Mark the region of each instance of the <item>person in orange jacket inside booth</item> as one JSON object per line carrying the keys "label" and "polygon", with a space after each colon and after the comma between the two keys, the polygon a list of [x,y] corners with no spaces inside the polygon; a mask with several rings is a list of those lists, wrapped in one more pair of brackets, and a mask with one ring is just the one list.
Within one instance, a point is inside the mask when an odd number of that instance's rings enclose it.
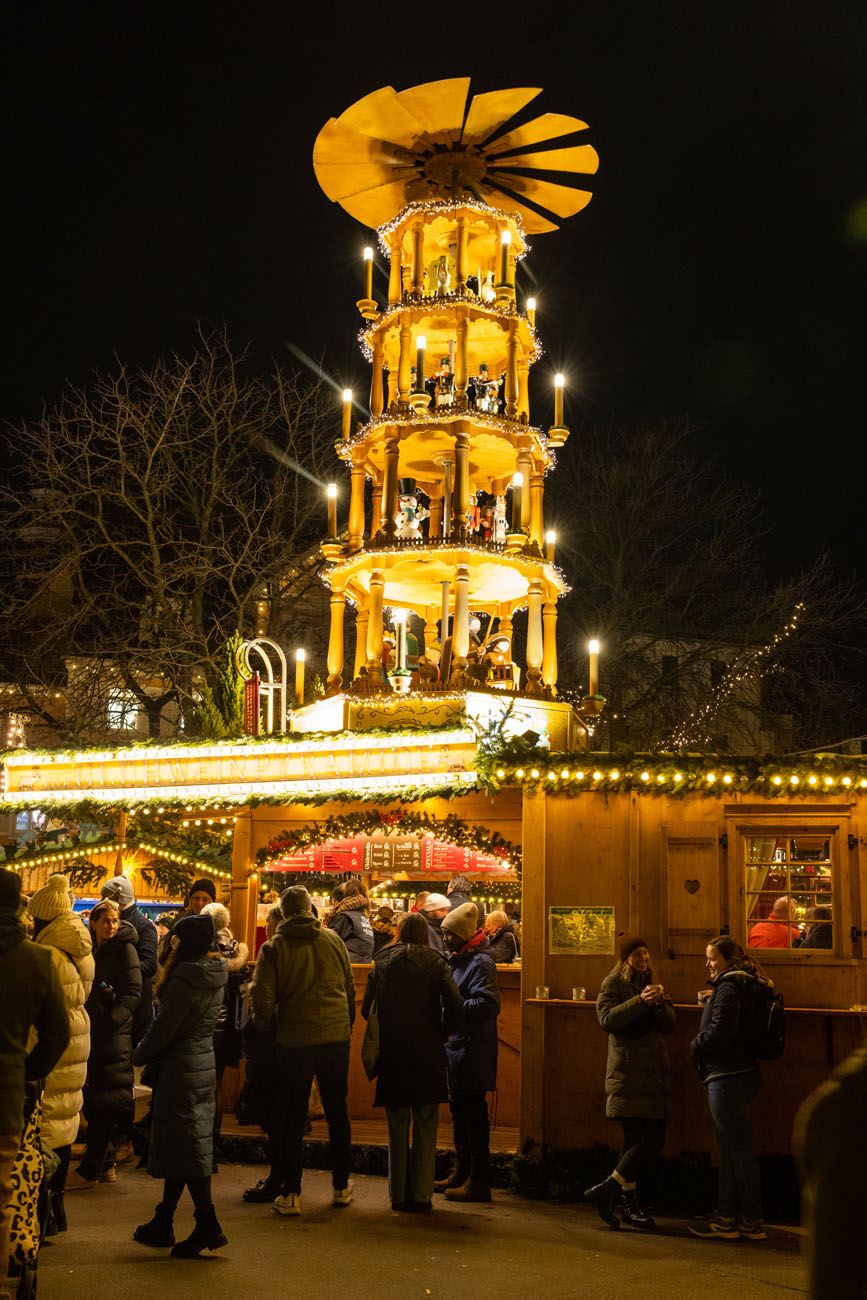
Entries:
{"label": "person in orange jacket inside booth", "polygon": [[770,916],[751,927],[748,937],[748,948],[784,949],[795,944],[801,934],[800,928],[791,921],[793,908],[792,899],[787,896],[781,896],[775,900]]}

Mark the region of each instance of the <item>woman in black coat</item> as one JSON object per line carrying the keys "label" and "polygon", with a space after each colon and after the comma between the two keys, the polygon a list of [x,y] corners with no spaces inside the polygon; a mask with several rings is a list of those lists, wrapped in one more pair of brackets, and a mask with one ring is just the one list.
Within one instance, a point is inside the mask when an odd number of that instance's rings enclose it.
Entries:
{"label": "woman in black coat", "polygon": [[496,910],[487,914],[484,921],[484,929],[490,945],[491,954],[496,964],[510,964],[518,961],[518,946],[513,925],[504,910]]}
{"label": "woman in black coat", "polygon": [[336,932],[344,942],[349,954],[350,962],[363,963],[372,961],[374,954],[374,933],[369,914],[369,903],[365,888],[359,880],[349,879],[340,886],[333,896],[335,904],[328,918],[328,927]]}
{"label": "woman in black coat", "polygon": [[[152,1125],[148,1156],[148,1173],[164,1180],[163,1200],[157,1206],[152,1220],[134,1230],[134,1239],[151,1246],[172,1246],[175,1257],[190,1258],[228,1243],[216,1218],[211,1193],[216,1072],[213,1039],[215,1027],[224,1002],[227,973],[226,961],[214,948],[216,940],[212,917],[204,914],[182,918],[171,933],[170,948],[157,979],[158,1016],[134,1053],[135,1064],[146,1066],[142,1079],[153,1088]],[[173,1215],[186,1185],[194,1202],[196,1226],[189,1238],[175,1245]]]}
{"label": "woman in black coat", "polygon": [[121,920],[118,904],[106,898],[94,907],[89,918],[95,968],[93,984],[85,1005],[90,1021],[90,1050],[83,1096],[83,1112],[88,1124],[86,1152],[79,1166],[68,1175],[65,1191],[73,1191],[96,1187],[99,1181],[114,1181],[114,1165],[105,1163],[115,1140],[118,1119],[129,1115],[133,1108],[132,1030],[134,1016],[141,998],[142,978],[136,947],[139,936],[134,926]]}
{"label": "woman in black coat", "polygon": [[428,1210],[431,1204],[435,1172],[436,1145],[439,1105],[448,1099],[445,1034],[460,1021],[462,1001],[443,955],[430,947],[427,921],[420,914],[410,914],[404,919],[395,942],[378,953],[368,981],[361,1013],[367,1019],[375,1007],[379,1025],[379,1062],[374,1105],[386,1107],[389,1148],[388,1183],[392,1208],[399,1210]]}

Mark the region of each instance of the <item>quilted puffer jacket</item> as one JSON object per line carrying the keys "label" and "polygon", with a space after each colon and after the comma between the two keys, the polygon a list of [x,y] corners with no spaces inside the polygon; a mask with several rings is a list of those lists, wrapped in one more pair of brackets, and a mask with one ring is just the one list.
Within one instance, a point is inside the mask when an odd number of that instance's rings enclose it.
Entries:
{"label": "quilted puffer jacket", "polygon": [[81,919],[72,911],[51,920],[39,930],[34,942],[51,949],[52,960],[61,985],[69,1019],[70,1041],[59,1061],[47,1079],[42,1100],[41,1138],[45,1147],[55,1150],[74,1142],[78,1130],[90,1045],[90,1020],[84,1004],[91,991],[95,970],[91,937]]}

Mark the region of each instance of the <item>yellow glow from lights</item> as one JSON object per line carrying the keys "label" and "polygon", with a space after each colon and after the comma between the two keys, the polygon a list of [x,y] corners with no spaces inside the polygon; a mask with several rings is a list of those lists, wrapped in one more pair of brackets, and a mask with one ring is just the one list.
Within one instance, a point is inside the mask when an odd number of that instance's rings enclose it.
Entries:
{"label": "yellow glow from lights", "polygon": [[650,773],[646,770],[641,772],[640,779],[644,782],[648,782],[650,779]]}
{"label": "yellow glow from lights", "polygon": [[501,231],[500,239],[501,245],[506,246],[510,245],[512,241],[512,235],[510,230],[506,229]]}
{"label": "yellow glow from lights", "polygon": [[534,768],[529,772],[532,780],[538,779],[540,774],[538,768]]}
{"label": "yellow glow from lights", "polygon": [[846,788],[852,785],[852,779],[848,776],[844,776],[842,783]]}
{"label": "yellow glow from lights", "polygon": [[827,775],[824,779],[824,783],[826,787],[833,785],[833,778]]}
{"label": "yellow glow from lights", "polygon": [[706,774],[706,779],[709,784],[713,784],[716,780],[716,774],[712,772]]}
{"label": "yellow glow from lights", "polygon": [[327,484],[326,491],[326,495],[329,500],[336,499],[338,492],[338,488],[336,483],[331,482]]}
{"label": "yellow glow from lights", "polygon": [[675,771],[673,780],[677,783],[681,782],[684,778],[682,773]]}
{"label": "yellow glow from lights", "polygon": [[528,311],[535,311],[537,307],[537,301],[535,297],[529,297],[526,301],[526,307]]}
{"label": "yellow glow from lights", "polygon": [[778,775],[775,774],[772,778],[772,783],[778,787],[782,782],[782,778]]}
{"label": "yellow glow from lights", "polygon": [[619,780],[621,774],[619,770],[615,768],[609,772],[609,779],[614,781]]}
{"label": "yellow glow from lights", "polygon": [[580,770],[575,772],[575,779],[579,780],[579,781],[584,779],[585,773]]}
{"label": "yellow glow from lights", "polygon": [[603,776],[602,771],[597,770],[592,773],[592,779],[595,781],[600,781]]}
{"label": "yellow glow from lights", "polygon": [[589,654],[598,654],[600,651],[600,643],[598,639],[591,639],[588,643],[587,648]]}
{"label": "yellow glow from lights", "polygon": [[496,775],[499,780],[502,780],[506,774],[504,768],[500,768],[496,770]]}
{"label": "yellow glow from lights", "polygon": [[800,778],[796,775],[792,775],[789,779],[792,786],[797,786],[800,782]]}
{"label": "yellow glow from lights", "polygon": [[369,246],[365,246],[363,252],[363,260],[368,261],[373,261],[374,252],[373,248]]}
{"label": "yellow glow from lights", "polygon": [[662,773],[658,774],[656,779],[658,784],[664,784],[665,780],[665,777]]}
{"label": "yellow glow from lights", "polygon": [[523,779],[525,773],[523,768],[517,769],[515,774],[517,779],[519,780]]}
{"label": "yellow glow from lights", "polygon": [[555,545],[557,536],[555,530],[547,530],[545,534],[545,541],[547,545]]}
{"label": "yellow glow from lights", "polygon": [[728,785],[732,783],[733,779],[731,774],[726,773],[723,777],[723,782]]}
{"label": "yellow glow from lights", "polygon": [[564,779],[568,779],[570,773],[568,768],[564,768],[561,772],[561,777]]}
{"label": "yellow glow from lights", "polygon": [[524,478],[522,471],[516,471],[513,475],[511,483],[512,488],[520,488],[523,486]]}
{"label": "yellow glow from lights", "polygon": [[353,399],[353,390],[350,388],[345,388],[343,391],[343,399],[344,403],[351,403]]}
{"label": "yellow glow from lights", "polygon": [[420,350],[425,350],[427,346],[426,336],[422,335],[418,335],[416,341],[416,348]]}
{"label": "yellow glow from lights", "polygon": [[562,389],[565,387],[565,375],[559,372],[554,375],[553,383],[555,388]]}

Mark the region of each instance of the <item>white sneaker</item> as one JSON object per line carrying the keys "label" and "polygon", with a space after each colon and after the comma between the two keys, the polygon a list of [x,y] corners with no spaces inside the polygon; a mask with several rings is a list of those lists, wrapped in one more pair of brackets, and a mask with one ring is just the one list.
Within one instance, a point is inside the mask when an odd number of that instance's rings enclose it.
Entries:
{"label": "white sneaker", "polygon": [[336,1207],[343,1207],[347,1206],[351,1203],[353,1186],[351,1179],[345,1188],[341,1189],[333,1188],[332,1206]]}
{"label": "white sneaker", "polygon": [[289,1193],[285,1195],[279,1195],[273,1200],[272,1205],[275,1210],[280,1214],[284,1216],[297,1216],[301,1214],[301,1198],[300,1193]]}

